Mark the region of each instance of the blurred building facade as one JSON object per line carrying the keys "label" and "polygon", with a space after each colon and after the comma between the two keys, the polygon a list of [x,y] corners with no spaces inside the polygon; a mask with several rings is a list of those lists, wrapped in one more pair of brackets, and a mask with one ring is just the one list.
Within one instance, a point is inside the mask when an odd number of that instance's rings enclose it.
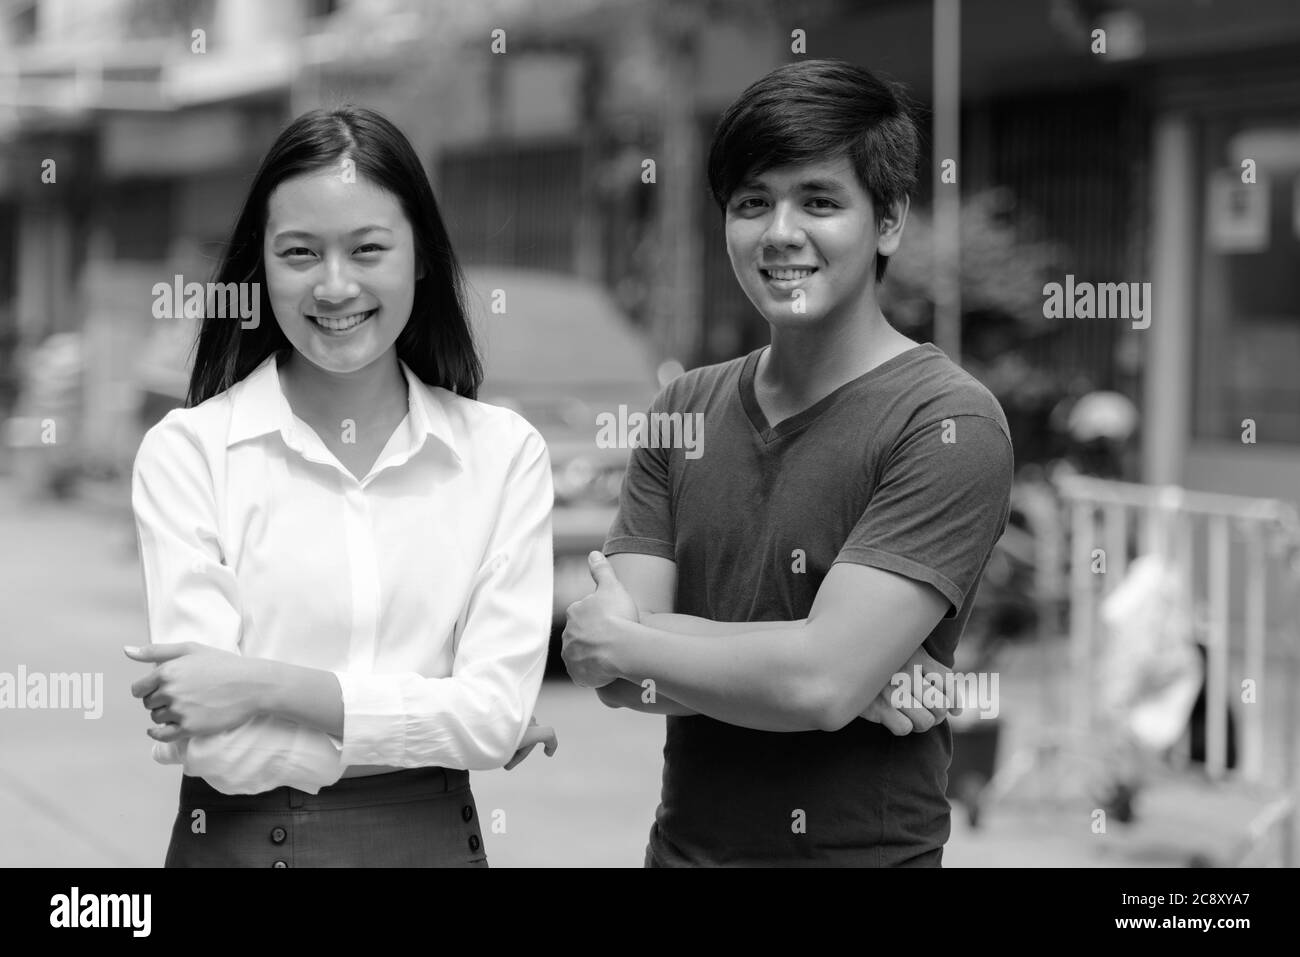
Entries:
{"label": "blurred building facade", "polygon": [[[923,111],[933,95],[931,0],[650,2],[646,0],[488,0],[473,4],[403,0],[104,0],[7,0],[0,29],[0,413],[18,354],[58,331],[81,331],[86,339],[86,454],[120,462],[135,399],[134,361],[151,329],[151,286],[176,274],[203,281],[212,268],[258,159],[285,121],[307,108],[347,100],[383,110],[410,136],[428,167],[458,251],[467,264],[526,266],[599,279],[653,335],[663,354],[691,365],[731,357],[764,341],[766,330],[734,282],[703,172],[708,138],[721,110],[749,83],[779,64],[806,57],[843,57],[904,82]],[[1150,327],[1113,319],[1043,321],[1024,347],[1031,362],[1070,389],[1109,388],[1129,393],[1142,408],[1142,480],[1300,500],[1300,87],[1300,12],[1290,0],[1121,0],[967,0],[962,5],[960,191],[1001,188],[1060,252],[1049,279],[1152,283]],[[917,210],[930,201],[934,158],[926,153]],[[1105,30],[1106,53],[1094,52],[1097,29]],[[50,159],[58,178],[41,179]]]}

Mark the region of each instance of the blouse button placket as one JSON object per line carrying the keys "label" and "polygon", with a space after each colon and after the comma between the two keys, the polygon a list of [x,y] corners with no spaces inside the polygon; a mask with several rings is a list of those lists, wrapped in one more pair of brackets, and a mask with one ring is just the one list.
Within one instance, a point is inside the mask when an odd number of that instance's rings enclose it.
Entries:
{"label": "blouse button placket", "polygon": [[378,559],[375,547],[368,499],[364,490],[351,475],[343,475],[344,522],[352,591],[352,615],[348,667],[350,671],[367,674],[374,671],[380,590]]}

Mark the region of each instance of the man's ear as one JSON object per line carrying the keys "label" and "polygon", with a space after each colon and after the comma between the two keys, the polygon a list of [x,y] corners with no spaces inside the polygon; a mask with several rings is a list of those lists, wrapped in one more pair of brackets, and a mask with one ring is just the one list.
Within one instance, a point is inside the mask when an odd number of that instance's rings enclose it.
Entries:
{"label": "man's ear", "polygon": [[879,223],[879,237],[877,247],[878,255],[893,256],[897,251],[901,242],[901,238],[907,215],[910,208],[910,198],[905,196],[890,205],[881,217]]}

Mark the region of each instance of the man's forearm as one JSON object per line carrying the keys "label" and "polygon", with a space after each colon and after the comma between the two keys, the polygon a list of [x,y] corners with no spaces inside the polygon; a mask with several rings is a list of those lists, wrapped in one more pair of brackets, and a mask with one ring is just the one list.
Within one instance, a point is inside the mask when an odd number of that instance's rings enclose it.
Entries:
{"label": "man's forearm", "polygon": [[656,630],[685,635],[708,636],[733,635],[759,631],[768,631],[776,629],[786,629],[804,624],[806,619],[794,621],[722,622],[695,616],[675,613],[656,613],[648,615],[641,619],[641,623]]}
{"label": "man's forearm", "polygon": [[[821,708],[822,698],[805,622],[749,623],[749,629],[716,635],[712,641],[693,641],[694,636],[629,621],[620,623],[620,661],[614,662],[621,676],[639,690],[648,678],[658,700],[666,697],[676,704],[724,722],[757,730],[792,732],[822,729],[825,723]],[[651,623],[656,616],[646,616]]]}
{"label": "man's forearm", "polygon": [[[625,708],[651,714],[682,716],[694,715],[700,713],[662,693],[653,685],[648,687],[623,679],[619,679],[597,690],[599,699],[609,707]],[[641,623],[657,630],[678,634],[701,636],[728,635],[802,625],[804,620],[795,622],[766,621],[762,622],[719,622],[695,616],[671,613],[658,613],[645,616]]]}
{"label": "man's forearm", "polygon": [[624,679],[618,679],[596,690],[598,696],[603,703],[612,708],[624,708],[649,714],[683,716],[695,715],[697,712],[659,693],[653,686],[647,688]]}

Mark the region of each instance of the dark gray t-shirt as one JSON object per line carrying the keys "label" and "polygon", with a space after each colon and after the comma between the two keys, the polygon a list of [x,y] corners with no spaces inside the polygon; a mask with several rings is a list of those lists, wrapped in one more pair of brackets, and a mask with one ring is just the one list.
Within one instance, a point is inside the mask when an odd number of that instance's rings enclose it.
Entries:
{"label": "dark gray t-shirt", "polygon": [[[842,561],[877,567],[932,585],[950,602],[948,613],[925,641],[927,652],[949,666],[990,552],[1007,522],[1013,461],[1005,416],[992,394],[929,343],[890,359],[773,428],[768,425],[755,399],[753,381],[762,348],[743,358],[687,372],[662,389],[650,412],[703,413],[703,441],[689,457],[688,449],[641,447],[632,452],[616,518],[603,549],[608,554],[631,552],[665,557],[677,563],[676,612],[721,621],[797,620],[806,617],[830,565]],[[646,861],[658,865],[759,864],[938,865],[950,828],[946,781],[952,741],[948,725],[898,738],[880,725],[859,718],[837,732],[777,733],[745,729],[702,716],[669,717],[661,798]],[[863,643],[872,641],[872,621],[863,621]]]}

